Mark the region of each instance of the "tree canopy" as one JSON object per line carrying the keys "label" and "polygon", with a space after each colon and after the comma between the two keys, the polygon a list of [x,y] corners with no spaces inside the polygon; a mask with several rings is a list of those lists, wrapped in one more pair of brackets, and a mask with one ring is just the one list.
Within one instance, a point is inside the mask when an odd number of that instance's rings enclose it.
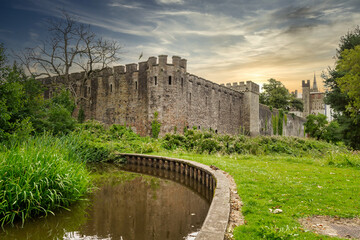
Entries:
{"label": "tree canopy", "polygon": [[337,60],[335,69],[329,67],[327,73],[323,73],[324,83],[327,88],[327,92],[325,98],[325,103],[330,105],[335,112],[334,117],[339,125],[339,129],[342,140],[348,145],[356,149],[360,149],[360,115],[358,111],[356,114],[356,107],[359,111],[357,103],[358,89],[357,76],[359,76],[359,70],[356,66],[356,61],[351,60],[351,58],[356,57],[357,53],[356,46],[360,46],[360,29],[358,25],[353,31],[350,31],[345,35],[340,38],[340,42],[337,51]]}
{"label": "tree canopy", "polygon": [[325,131],[327,123],[326,116],[322,114],[314,115],[315,114],[311,114],[306,117],[307,120],[304,125],[305,127],[305,132],[309,134],[310,136],[315,138],[319,140],[321,138]]}
{"label": "tree canopy", "polygon": [[19,137],[19,135],[26,135],[32,132],[37,132],[50,131],[56,134],[69,131],[74,128],[75,120],[70,116],[73,110],[74,104],[68,91],[59,91],[54,98],[47,100],[43,100],[43,87],[39,81],[25,75],[17,65],[11,66],[8,65],[4,47],[0,43],[0,141],[7,140],[12,137]]}
{"label": "tree canopy", "polygon": [[294,108],[300,111],[303,111],[303,104],[301,100],[300,99],[296,99],[295,96],[290,94],[288,90],[281,82],[276,80],[272,78],[271,77],[266,85],[266,82],[263,86],[263,91],[260,95],[259,101],[263,104],[277,109],[289,110],[292,108]]}
{"label": "tree canopy", "polygon": [[346,110],[354,117],[360,113],[360,45],[356,45],[354,49],[346,49],[340,54],[341,58],[338,60],[336,68],[337,71],[343,73],[343,76],[338,78],[337,81],[339,85],[341,92],[347,94],[349,102],[346,106]]}

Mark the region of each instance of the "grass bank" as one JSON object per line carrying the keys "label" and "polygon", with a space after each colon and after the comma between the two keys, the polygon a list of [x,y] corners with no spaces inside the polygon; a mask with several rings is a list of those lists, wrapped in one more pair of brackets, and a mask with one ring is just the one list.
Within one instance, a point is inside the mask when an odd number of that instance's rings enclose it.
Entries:
{"label": "grass bank", "polygon": [[[231,174],[236,182],[238,193],[244,204],[242,210],[245,218],[246,224],[235,229],[235,239],[335,239],[318,235],[303,229],[298,222],[299,218],[316,215],[323,215],[350,218],[360,216],[360,170],[355,168],[341,168],[328,165],[324,159],[307,157],[303,158],[284,156],[264,156],[242,155],[224,156],[169,152],[161,152],[156,154],[186,159],[209,165],[214,165]],[[279,208],[284,211],[280,214],[272,214],[269,209]]]}

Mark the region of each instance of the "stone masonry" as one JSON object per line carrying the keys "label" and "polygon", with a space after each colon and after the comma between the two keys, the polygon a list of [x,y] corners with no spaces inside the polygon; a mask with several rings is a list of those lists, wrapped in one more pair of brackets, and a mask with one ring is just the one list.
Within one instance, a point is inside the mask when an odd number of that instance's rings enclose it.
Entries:
{"label": "stone masonry", "polygon": [[[157,58],[151,56],[147,61],[109,68],[98,73],[84,83],[80,80],[83,73],[72,73],[71,77],[76,94],[83,97],[81,105],[85,113],[86,119],[94,119],[107,124],[125,124],[142,136],[151,135],[151,122],[154,118],[154,113],[158,111],[158,120],[161,124],[160,135],[174,131],[175,126],[180,133],[186,128],[211,129],[217,133],[234,135],[242,131],[252,135],[260,134],[261,123],[259,112],[259,86],[251,81],[222,85],[217,84],[186,72],[187,60],[176,56],[172,56],[172,63],[167,63],[167,55],[161,55]],[[56,78],[48,78],[41,81],[49,87],[45,92],[45,98],[51,97],[51,92],[55,91],[55,85]],[[79,105],[74,113],[75,118],[78,115]]]}

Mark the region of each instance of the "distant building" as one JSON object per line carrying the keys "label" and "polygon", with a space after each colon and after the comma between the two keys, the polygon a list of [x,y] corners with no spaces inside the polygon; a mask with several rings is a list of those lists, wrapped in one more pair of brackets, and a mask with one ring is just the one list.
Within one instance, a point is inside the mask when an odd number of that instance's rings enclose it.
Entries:
{"label": "distant building", "polygon": [[313,87],[311,88],[310,84],[310,80],[305,81],[304,79],[302,82],[302,95],[298,94],[297,89],[295,92],[295,96],[300,99],[302,99],[304,106],[303,112],[297,111],[290,111],[290,113],[292,113],[296,115],[297,116],[306,118],[308,115],[313,114],[315,115],[320,113],[326,115],[328,121],[332,121],[333,119],[332,114],[333,116],[333,111],[330,107],[330,106],[325,104],[324,101],[325,94],[324,92],[320,92],[317,86],[316,77],[314,73]]}

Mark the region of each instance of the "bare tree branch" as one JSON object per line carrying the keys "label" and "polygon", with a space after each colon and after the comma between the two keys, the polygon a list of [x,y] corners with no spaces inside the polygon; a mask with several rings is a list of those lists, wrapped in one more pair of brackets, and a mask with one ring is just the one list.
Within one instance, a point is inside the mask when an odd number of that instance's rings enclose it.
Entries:
{"label": "bare tree branch", "polygon": [[79,22],[78,20],[63,10],[61,19],[51,19],[47,21],[49,34],[49,39],[42,41],[37,47],[25,49],[21,54],[15,54],[28,73],[35,77],[49,76],[58,76],[59,83],[64,85],[64,87],[71,91],[75,98],[76,102],[80,100],[77,95],[76,90],[70,78],[70,73],[82,70],[84,73],[80,83],[84,84],[95,73],[109,67],[114,63],[120,60],[119,56],[121,48],[118,42],[114,41],[104,40],[98,37],[91,30],[90,26]]}

